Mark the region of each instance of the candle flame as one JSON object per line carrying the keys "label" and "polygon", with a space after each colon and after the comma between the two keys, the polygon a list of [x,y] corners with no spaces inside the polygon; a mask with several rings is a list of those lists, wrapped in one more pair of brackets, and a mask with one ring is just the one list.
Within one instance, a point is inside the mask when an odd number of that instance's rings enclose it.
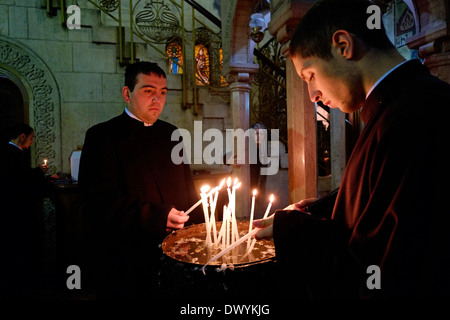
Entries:
{"label": "candle flame", "polygon": [[235,189],[239,188],[241,186],[241,182],[239,182],[235,185]]}
{"label": "candle flame", "polygon": [[257,192],[257,189],[254,189],[253,192],[253,196],[256,196]]}
{"label": "candle flame", "polygon": [[273,193],[270,197],[270,202],[272,203],[274,201],[274,197]]}
{"label": "candle flame", "polygon": [[206,194],[210,189],[209,185],[206,185],[202,186],[200,190],[201,190],[201,192]]}
{"label": "candle flame", "polygon": [[227,180],[227,187],[229,188],[231,185],[231,178],[230,176]]}
{"label": "candle flame", "polygon": [[238,181],[238,178],[235,178],[234,181],[233,185],[235,185],[233,186],[237,185]]}
{"label": "candle flame", "polygon": [[224,178],[220,183],[218,189],[219,190],[222,188],[225,183],[226,179]]}

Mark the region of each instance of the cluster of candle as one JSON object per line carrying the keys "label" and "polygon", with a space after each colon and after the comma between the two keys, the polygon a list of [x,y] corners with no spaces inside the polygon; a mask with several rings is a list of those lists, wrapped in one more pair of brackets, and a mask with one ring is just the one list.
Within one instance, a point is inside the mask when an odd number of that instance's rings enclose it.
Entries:
{"label": "cluster of candle", "polygon": [[[202,203],[205,220],[206,234],[205,245],[210,248],[220,248],[222,251],[208,261],[206,265],[213,261],[218,259],[243,242],[247,241],[247,250],[245,256],[251,252],[256,242],[256,239],[250,239],[256,234],[259,229],[253,229],[253,223],[255,207],[255,198],[258,191],[253,190],[250,217],[249,232],[241,238],[239,234],[236,215],[236,190],[241,184],[236,177],[232,185],[232,180],[229,176],[227,180],[228,205],[224,205],[223,210],[223,218],[220,230],[217,230],[216,224],[215,213],[217,204],[218,194],[225,184],[225,178],[219,185],[212,189],[208,186],[203,186],[200,193],[201,199],[188,210],[185,213],[188,214]],[[274,195],[272,194],[267,208],[263,218],[267,218],[274,200]]]}

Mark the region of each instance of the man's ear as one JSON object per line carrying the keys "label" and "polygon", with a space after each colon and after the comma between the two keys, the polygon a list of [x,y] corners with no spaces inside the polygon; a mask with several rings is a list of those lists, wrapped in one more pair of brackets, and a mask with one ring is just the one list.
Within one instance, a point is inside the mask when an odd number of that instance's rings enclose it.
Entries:
{"label": "man's ear", "polygon": [[21,135],[20,133],[19,139],[20,143],[24,143],[26,141],[27,137],[28,136],[24,133],[22,133]]}
{"label": "man's ear", "polygon": [[122,96],[124,100],[128,103],[130,102],[130,91],[129,87],[125,86],[124,88],[123,86],[122,92]]}
{"label": "man's ear", "polygon": [[354,36],[346,30],[337,30],[332,37],[332,50],[338,55],[348,60],[354,58],[355,52],[355,46],[356,44]]}

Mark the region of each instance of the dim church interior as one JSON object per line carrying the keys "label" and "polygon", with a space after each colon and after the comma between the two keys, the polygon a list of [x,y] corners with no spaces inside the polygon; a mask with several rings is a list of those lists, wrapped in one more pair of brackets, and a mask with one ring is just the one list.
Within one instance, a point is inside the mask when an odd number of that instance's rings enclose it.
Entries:
{"label": "dim church interior", "polygon": [[[76,183],[68,183],[72,177],[70,159],[72,152],[82,146],[85,132],[90,126],[108,119],[124,111],[120,94],[124,68],[129,62],[152,59],[166,69],[170,89],[166,107],[161,118],[192,132],[195,121],[202,121],[204,131],[208,129],[246,128],[255,123],[262,123],[267,129],[280,129],[280,168],[277,174],[264,180],[265,190],[279,194],[279,208],[307,196],[326,194],[337,186],[348,156],[362,126],[357,113],[345,116],[318,105],[312,119],[316,134],[309,134],[306,151],[315,155],[313,162],[302,167],[292,157],[298,144],[288,133],[300,120],[287,117],[296,104],[287,94],[287,89],[297,87],[300,80],[287,76],[293,68],[285,56],[289,31],[300,20],[301,14],[311,1],[224,0],[139,1],[122,1],[122,8],[114,0],[84,1],[48,1],[0,0],[0,14],[5,18],[0,23],[0,132],[3,142],[6,128],[15,123],[27,122],[36,130],[36,141],[29,155],[31,163],[36,166],[45,158],[49,158],[50,172],[59,176],[54,185],[55,196],[44,200],[43,213],[46,218],[46,243],[43,255],[44,274],[42,298],[91,298],[91,292],[76,292],[65,289],[66,268],[77,255],[76,249],[80,236],[79,200]],[[376,2],[383,11],[383,20],[392,41],[406,58],[420,57],[434,74],[450,83],[449,6],[444,0],[380,0]],[[249,181],[249,170],[222,165],[192,165],[196,186],[206,183],[213,185],[232,174],[244,181]],[[147,26],[150,9],[169,17],[164,34]],[[263,33],[250,34],[249,21],[256,12],[263,20]],[[66,23],[77,13],[66,10],[71,4],[78,7],[81,20],[79,28],[70,29]],[[305,175],[301,181],[291,173],[296,172],[312,169],[313,177]],[[297,185],[305,181],[311,187],[302,189]],[[303,105],[298,110],[304,111],[311,106]],[[344,157],[335,156],[340,149]]]}

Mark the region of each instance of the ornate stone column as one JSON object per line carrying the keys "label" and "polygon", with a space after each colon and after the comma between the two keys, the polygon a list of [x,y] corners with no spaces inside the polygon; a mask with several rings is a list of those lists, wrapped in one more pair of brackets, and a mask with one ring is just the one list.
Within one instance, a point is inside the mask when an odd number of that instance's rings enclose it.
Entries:
{"label": "ornate stone column", "polygon": [[[249,64],[244,65],[230,66],[227,80],[230,84],[229,86],[231,99],[230,104],[232,124],[233,124],[233,129],[242,129],[244,132],[249,129],[250,92],[252,82],[254,73],[257,71],[259,65]],[[250,184],[250,167],[248,155],[248,141],[246,138],[245,143],[245,148],[246,152],[245,157],[245,163],[239,166],[234,167],[233,172],[233,178],[238,178],[242,183],[239,190],[236,194],[236,211],[238,217],[245,217],[249,216],[250,210],[250,201],[251,197]],[[237,146],[234,141],[234,152],[237,153]]]}
{"label": "ornate stone column", "polygon": [[287,105],[289,174],[289,193],[290,203],[294,203],[303,199],[317,196],[317,163],[316,140],[316,115],[315,104],[310,101],[307,85],[301,79],[297,74],[293,64],[288,53],[288,41],[293,30],[309,7],[313,1],[285,0],[273,0],[271,3],[271,20],[268,27],[271,34],[276,37],[278,42],[285,43],[283,54],[287,59],[286,67]]}
{"label": "ornate stone column", "polygon": [[307,85],[298,75],[287,51],[288,46],[283,53],[287,59],[286,67],[287,111],[288,141],[289,177],[289,193],[290,203],[294,203],[306,198],[317,197],[317,145],[316,138],[317,134],[316,123],[316,113],[315,104],[310,101]]}

